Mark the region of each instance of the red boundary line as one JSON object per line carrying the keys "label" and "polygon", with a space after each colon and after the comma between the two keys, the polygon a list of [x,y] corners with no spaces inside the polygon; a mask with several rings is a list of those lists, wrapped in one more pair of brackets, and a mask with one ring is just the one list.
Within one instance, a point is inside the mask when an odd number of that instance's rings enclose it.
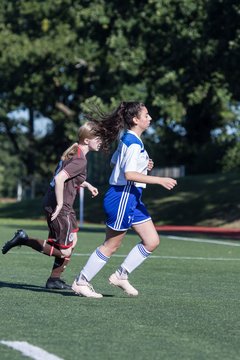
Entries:
{"label": "red boundary line", "polygon": [[234,229],[222,228],[212,227],[192,226],[178,226],[170,225],[168,226],[155,226],[157,231],[162,232],[183,232],[196,233],[209,234],[223,236],[227,236],[231,237],[240,238],[240,229]]}

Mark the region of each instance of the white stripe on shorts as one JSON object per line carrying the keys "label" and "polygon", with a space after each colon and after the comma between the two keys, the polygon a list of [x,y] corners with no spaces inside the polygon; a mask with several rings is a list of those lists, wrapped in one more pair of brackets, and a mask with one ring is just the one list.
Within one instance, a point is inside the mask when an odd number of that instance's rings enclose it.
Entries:
{"label": "white stripe on shorts", "polygon": [[126,208],[129,196],[130,191],[132,184],[132,182],[131,182],[124,186],[124,187],[123,191],[119,205],[117,215],[116,222],[115,220],[114,226],[116,229],[120,229],[122,223]]}
{"label": "white stripe on shorts", "polygon": [[70,219],[69,215],[67,215],[67,219],[68,225],[66,236],[65,241],[65,246],[68,245],[68,241],[70,230]]}

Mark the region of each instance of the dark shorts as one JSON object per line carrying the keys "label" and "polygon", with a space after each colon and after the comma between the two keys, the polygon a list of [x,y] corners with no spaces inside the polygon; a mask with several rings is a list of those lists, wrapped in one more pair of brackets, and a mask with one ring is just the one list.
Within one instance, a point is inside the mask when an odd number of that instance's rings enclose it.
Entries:
{"label": "dark shorts", "polygon": [[70,248],[73,244],[74,233],[78,232],[78,227],[77,222],[76,215],[74,211],[68,213],[64,212],[60,212],[60,213],[55,220],[51,221],[51,213],[47,212],[46,213],[48,226],[49,228],[48,243],[52,244],[55,247],[63,249]]}

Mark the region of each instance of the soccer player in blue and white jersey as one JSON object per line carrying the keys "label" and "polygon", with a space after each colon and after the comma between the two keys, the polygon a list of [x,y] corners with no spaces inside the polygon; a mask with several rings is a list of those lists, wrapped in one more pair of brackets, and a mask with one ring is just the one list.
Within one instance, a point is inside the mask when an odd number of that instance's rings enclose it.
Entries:
{"label": "soccer player in blue and white jersey", "polygon": [[[94,251],[72,285],[72,289],[81,296],[92,297],[100,297],[95,292],[89,283],[94,276],[100,271],[107,262],[112,254],[118,249],[128,229],[131,228],[139,235],[141,242],[134,247],[127,256],[116,272],[111,275],[109,279],[110,284],[117,286],[131,296],[138,296],[138,291],[128,282],[128,275],[136,268],[143,263],[152,252],[160,243],[159,237],[149,214],[141,199],[143,189],[149,184],[158,184],[169,190],[173,189],[176,184],[176,179],[148,175],[148,171],[152,169],[153,163],[144,147],[141,137],[142,133],[150,126],[151,118],[144,104],[137,102],[123,102],[112,114],[108,115],[101,114],[100,118],[106,129],[106,124],[113,128],[112,136],[114,136],[124,128],[126,129],[111,160],[111,165],[113,169],[109,182],[110,187],[105,196],[104,201],[104,207],[106,214],[106,237],[104,243]],[[104,132],[98,135],[104,140]],[[107,143],[107,138],[102,142]]]}

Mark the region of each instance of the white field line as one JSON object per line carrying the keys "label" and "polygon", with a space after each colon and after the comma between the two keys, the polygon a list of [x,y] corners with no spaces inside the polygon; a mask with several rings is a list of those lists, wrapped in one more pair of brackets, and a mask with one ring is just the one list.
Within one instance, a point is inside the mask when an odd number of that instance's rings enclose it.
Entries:
{"label": "white field line", "polygon": [[198,260],[215,261],[240,261],[240,258],[234,258],[212,257],[194,257],[176,256],[160,256],[150,255],[149,259],[150,258],[168,259],[181,260]]}
{"label": "white field line", "polygon": [[165,236],[169,239],[184,241],[196,242],[201,243],[205,243],[221,245],[232,246],[238,247],[240,246],[240,242],[232,242],[228,241],[214,240],[209,239],[193,238],[188,237],[174,236]]}
{"label": "white field line", "polygon": [[[238,247],[240,246],[240,242],[234,242],[218,240],[205,239],[175,236],[169,236],[164,236],[171,240],[184,241],[194,242],[201,243],[206,243],[210,244],[227,246],[234,247]],[[154,259],[164,259],[185,260],[200,260],[221,261],[240,261],[240,258],[229,258],[217,257],[219,258],[212,257],[206,258],[208,257],[196,257],[174,256],[168,256],[154,255],[150,255],[149,259],[150,258]],[[73,253],[73,256],[89,257],[92,253]],[[32,255],[36,255],[37,253],[38,252],[28,251],[21,251],[21,254]],[[113,257],[125,258],[128,255],[124,254],[114,254]],[[20,254],[16,251],[13,251],[10,253],[15,254]]]}
{"label": "white field line", "polygon": [[[167,259],[172,260],[170,259],[177,260],[198,260],[217,261],[240,261],[240,258],[234,258],[214,257],[197,257],[177,256],[167,256],[155,255],[151,255],[150,254],[149,259]],[[73,253],[72,257],[73,256],[84,257],[88,257],[92,254],[90,253]],[[128,255],[126,254],[115,254],[111,256],[113,257],[124,258]],[[28,255],[37,255],[37,251],[36,253],[32,252],[25,252],[21,251],[21,254]],[[12,254],[16,254],[18,253],[13,251]]]}
{"label": "white field line", "polygon": [[17,350],[22,353],[22,354],[35,360],[64,360],[52,354],[51,354],[40,348],[32,345],[27,342],[23,341],[9,341],[1,340],[0,343],[14,349],[15,350]]}
{"label": "white field line", "polygon": [[[240,258],[232,258],[214,257],[208,257],[210,258],[204,257],[195,257],[177,256],[167,256],[155,255],[151,255],[150,254],[149,259],[163,259],[186,260],[201,260],[220,261],[240,261]],[[89,256],[92,254],[85,254],[75,253],[72,255],[77,256],[81,256],[86,257],[84,256]],[[128,254],[122,255],[115,254],[115,255],[111,256],[114,257],[125,258],[127,255]]]}

